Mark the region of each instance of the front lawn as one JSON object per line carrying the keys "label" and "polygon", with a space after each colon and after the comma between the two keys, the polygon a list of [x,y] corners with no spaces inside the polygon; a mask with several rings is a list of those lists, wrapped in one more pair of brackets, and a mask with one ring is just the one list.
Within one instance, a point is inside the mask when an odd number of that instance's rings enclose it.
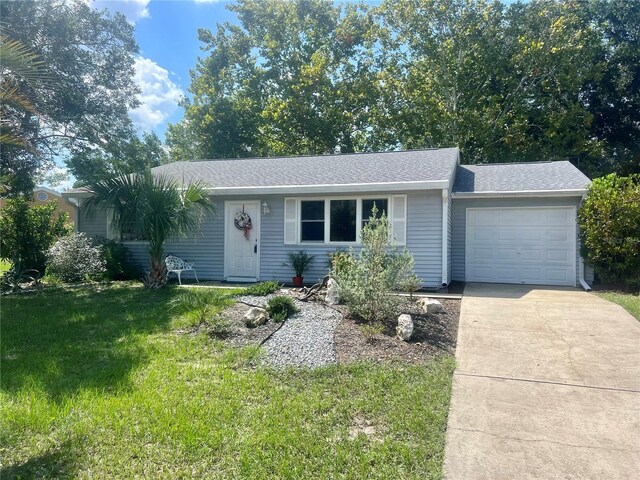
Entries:
{"label": "front lawn", "polygon": [[607,300],[618,304],[623,307],[637,319],[640,320],[640,295],[636,295],[628,293],[614,292],[598,292],[597,294],[603,298]]}
{"label": "front lawn", "polygon": [[358,363],[309,371],[275,371],[254,367],[255,348],[235,349],[202,333],[185,333],[185,318],[175,316],[166,304],[180,289],[172,288],[151,292],[128,284],[104,287],[52,288],[37,294],[2,297],[0,424],[0,478],[114,477],[183,478],[441,478],[444,440],[453,366],[453,357],[441,357],[425,366]]}

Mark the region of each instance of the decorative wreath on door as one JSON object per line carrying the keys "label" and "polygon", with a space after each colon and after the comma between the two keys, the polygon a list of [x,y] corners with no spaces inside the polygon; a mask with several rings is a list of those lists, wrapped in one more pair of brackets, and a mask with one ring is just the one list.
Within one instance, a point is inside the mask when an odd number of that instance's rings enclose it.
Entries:
{"label": "decorative wreath on door", "polygon": [[234,219],[234,225],[238,230],[242,230],[245,238],[249,240],[249,232],[252,227],[252,222],[250,216],[244,212],[244,205],[243,207],[243,211],[236,213]]}

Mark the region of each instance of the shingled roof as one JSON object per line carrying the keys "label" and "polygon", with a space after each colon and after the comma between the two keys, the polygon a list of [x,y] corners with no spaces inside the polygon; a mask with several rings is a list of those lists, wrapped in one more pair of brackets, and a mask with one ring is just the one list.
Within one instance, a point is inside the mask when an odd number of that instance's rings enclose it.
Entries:
{"label": "shingled roof", "polygon": [[454,186],[454,193],[461,195],[470,194],[518,192],[573,192],[578,193],[585,192],[590,180],[579,170],[568,161],[556,161],[554,162],[520,163],[500,164],[462,165],[457,166],[456,178]]}
{"label": "shingled roof", "polygon": [[458,163],[459,152],[458,148],[436,149],[331,155],[220,160],[207,160],[170,163],[153,169],[154,174],[165,174],[181,182],[189,183],[197,180],[205,182],[212,190],[230,193],[252,192],[263,193],[293,193],[297,191],[309,191],[325,192],[334,191],[397,190],[439,188],[447,188]]}

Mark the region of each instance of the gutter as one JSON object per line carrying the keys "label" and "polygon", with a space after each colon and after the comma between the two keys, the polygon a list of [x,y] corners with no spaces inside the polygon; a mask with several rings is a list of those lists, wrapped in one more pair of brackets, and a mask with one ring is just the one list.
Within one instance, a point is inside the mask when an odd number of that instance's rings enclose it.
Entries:
{"label": "gutter", "polygon": [[544,197],[571,197],[580,196],[584,198],[587,190],[583,189],[570,189],[566,190],[534,190],[512,191],[497,191],[475,192],[453,192],[453,199],[460,199],[489,198],[512,198],[523,197],[527,198]]}

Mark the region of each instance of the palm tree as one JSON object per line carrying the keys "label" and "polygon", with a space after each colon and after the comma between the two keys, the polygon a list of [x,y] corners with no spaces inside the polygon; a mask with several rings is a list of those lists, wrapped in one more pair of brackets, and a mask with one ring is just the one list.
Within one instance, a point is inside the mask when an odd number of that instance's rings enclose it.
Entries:
{"label": "palm tree", "polygon": [[152,175],[150,171],[140,174],[124,175],[101,181],[88,188],[92,191],[91,197],[83,204],[82,209],[88,211],[98,206],[109,209],[113,225],[121,232],[126,228],[133,228],[137,238],[147,241],[150,260],[150,271],[146,274],[145,285],[149,288],[161,288],[166,282],[166,269],[164,263],[164,244],[169,238],[184,237],[198,229],[205,214],[215,212],[214,205],[207,193],[204,184],[197,182],[181,188],[176,181],[164,175]]}
{"label": "palm tree", "polygon": [[14,146],[33,152],[34,150],[27,135],[23,130],[23,124],[31,115],[38,116],[39,113],[36,106],[35,93],[39,85],[46,81],[47,77],[44,61],[35,53],[20,42],[1,32],[0,40],[0,144],[6,146]]}

